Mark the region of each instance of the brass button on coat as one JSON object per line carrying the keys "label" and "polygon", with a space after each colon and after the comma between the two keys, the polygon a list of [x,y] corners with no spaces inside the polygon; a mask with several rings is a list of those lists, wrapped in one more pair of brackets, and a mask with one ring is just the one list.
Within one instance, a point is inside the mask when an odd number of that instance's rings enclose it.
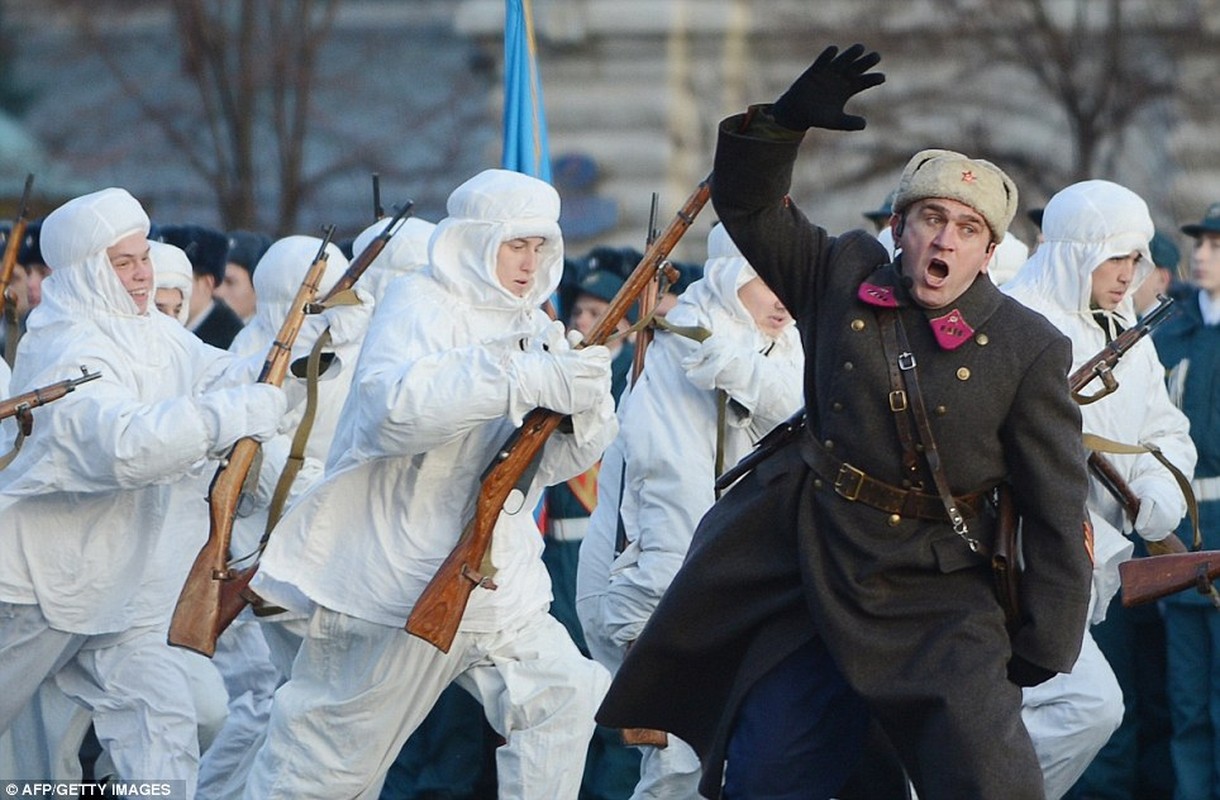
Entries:
{"label": "brass button on coat", "polygon": [[836,401],[832,403],[831,407],[833,411],[838,412],[842,411],[844,407],[841,402]]}
{"label": "brass button on coat", "polygon": [[966,367],[960,367],[956,372],[956,376],[960,381],[965,381],[969,379],[971,374],[969,369]]}
{"label": "brass button on coat", "polygon": [[864,329],[865,325],[864,320],[856,318],[852,320],[850,324],[851,329],[858,332]]}
{"label": "brass button on coat", "polygon": [[939,416],[944,416],[947,412],[947,408],[943,405],[937,405],[934,410],[935,414]]}
{"label": "brass button on coat", "polygon": [[895,513],[890,515],[887,520],[887,524],[891,527],[894,527],[900,524],[901,520],[901,516]]}
{"label": "brass button on coat", "polygon": [[980,346],[985,346],[989,344],[989,338],[987,334],[979,332],[981,333],[976,334],[975,339],[976,343]]}
{"label": "brass button on coat", "polygon": [[844,363],[842,367],[844,371],[852,371],[854,368],[854,364],[849,361]]}

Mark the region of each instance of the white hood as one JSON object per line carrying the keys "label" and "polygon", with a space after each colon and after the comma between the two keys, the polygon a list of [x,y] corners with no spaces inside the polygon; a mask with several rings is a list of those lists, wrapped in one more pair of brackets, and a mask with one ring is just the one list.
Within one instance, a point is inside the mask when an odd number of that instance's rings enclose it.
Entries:
{"label": "white hood", "polygon": [[137,306],[122,285],[110,263],[106,250],[125,237],[138,232],[149,233],[150,220],[137,200],[122,188],[109,188],[70,200],[49,214],[41,225],[40,244],[45,261],[53,270],[42,285],[42,303],[30,316],[29,328],[33,329],[58,319],[103,314],[139,316]]}
{"label": "white hood", "polygon": [[1142,256],[1126,296],[1113,313],[1127,326],[1135,319],[1131,295],[1153,269],[1149,246],[1154,228],[1146,203],[1131,190],[1109,181],[1090,180],[1071,185],[1054,195],[1045,208],[1043,219],[1043,242],[1012,279],[1003,286],[1003,291],[1042,313],[1065,313],[1082,317],[1090,317],[1092,272],[1109,258],[1139,252]]}
{"label": "white hood", "polygon": [[188,257],[182,249],[176,246],[150,239],[150,254],[154,270],[154,289],[176,289],[182,293],[182,305],[177,318],[184,326],[187,322],[194,281],[192,267]]}
{"label": "white hood", "polygon": [[[554,188],[541,180],[513,171],[490,169],[476,175],[455,189],[447,201],[448,216],[438,224],[429,242],[430,272],[450,291],[478,307],[489,307],[518,311],[539,307],[556,289],[562,274],[563,246],[559,225],[560,199]],[[505,241],[524,237],[542,237],[546,239],[541,251],[535,283],[526,297],[517,297],[501,285],[495,274],[496,260],[500,244]]]}
{"label": "white hood", "polygon": [[[773,340],[757,328],[751,315],[738,297],[738,290],[758,275],[737,248],[723,225],[716,225],[709,233],[707,242],[708,256],[701,278],[693,283],[683,292],[674,308],[667,315],[667,320],[676,325],[703,325],[718,334],[727,334],[737,341],[754,341],[756,350],[760,351],[770,345]],[[778,339],[784,349],[799,346],[799,336],[794,325],[789,325]]]}
{"label": "white hood", "polygon": [[[283,238],[273,243],[259,261],[254,271],[252,282],[257,298],[255,314],[230,345],[229,351],[242,356],[265,350],[274,339],[287,316],[293,300],[321,245],[321,238],[295,235]],[[326,269],[319,284],[318,294],[319,298],[338,282],[347,269],[348,261],[334,243],[327,246],[328,259]]]}

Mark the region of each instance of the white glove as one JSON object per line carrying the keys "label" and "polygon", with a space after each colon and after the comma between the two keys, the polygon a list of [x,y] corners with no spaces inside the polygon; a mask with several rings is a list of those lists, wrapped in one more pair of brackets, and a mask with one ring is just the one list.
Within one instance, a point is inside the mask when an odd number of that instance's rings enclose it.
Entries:
{"label": "white glove", "polygon": [[1160,541],[1166,538],[1175,531],[1182,515],[1174,515],[1172,511],[1165,510],[1163,503],[1158,502],[1153,498],[1141,498],[1140,509],[1134,524],[1135,529],[1143,539],[1152,542]]}
{"label": "white glove", "polygon": [[756,381],[753,360],[755,354],[747,348],[736,346],[729,340],[723,337],[712,335],[699,344],[696,349],[682,360],[682,366],[692,384],[703,390],[721,389],[735,397],[752,396],[757,390],[754,385]]}
{"label": "white glove", "polygon": [[532,408],[541,407],[563,414],[576,414],[598,408],[610,393],[611,375],[611,359],[609,351],[604,345],[572,350],[564,337],[562,322],[554,322],[524,351],[510,356],[507,367],[510,380],[509,393],[509,413],[515,424]]}
{"label": "white glove", "polygon": [[1184,499],[1181,503],[1175,503],[1169,498],[1163,497],[1163,493],[1156,490],[1164,488],[1164,481],[1156,480],[1142,480],[1137,478],[1131,482],[1130,488],[1140,500],[1140,508],[1134,523],[1135,530],[1146,541],[1154,542],[1163,540],[1176,530],[1183,516]]}
{"label": "white glove", "polygon": [[211,441],[209,451],[215,458],[223,455],[238,439],[248,436],[262,442],[275,436],[287,406],[286,396],[280,388],[266,383],[255,383],[206,392],[196,399]]}
{"label": "white glove", "polygon": [[574,438],[577,446],[582,447],[602,434],[603,428],[611,425],[611,431],[603,437],[606,442],[611,441],[618,430],[618,420],[615,413],[615,402],[612,396],[608,393],[602,397],[601,402],[597,406],[572,415],[571,419]]}
{"label": "white glove", "polygon": [[374,308],[374,297],[367,291],[359,287],[352,287],[360,302],[354,305],[337,305],[326,309],[322,314],[324,326],[330,328],[332,344],[338,346],[362,341],[367,330]]}

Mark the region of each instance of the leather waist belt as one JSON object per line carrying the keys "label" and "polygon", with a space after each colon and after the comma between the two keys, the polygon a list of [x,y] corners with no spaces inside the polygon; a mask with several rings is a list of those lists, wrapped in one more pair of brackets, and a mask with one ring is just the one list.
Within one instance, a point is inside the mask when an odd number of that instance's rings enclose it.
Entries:
{"label": "leather waist belt", "polygon": [[[859,502],[876,509],[904,517],[944,522],[950,522],[940,496],[894,486],[871,477],[863,471],[831,454],[823,444],[806,435],[802,441],[801,446],[805,461],[816,474],[831,486],[840,497],[853,502]],[[986,492],[978,492],[954,498],[962,515],[967,518],[976,518],[981,515]]]}

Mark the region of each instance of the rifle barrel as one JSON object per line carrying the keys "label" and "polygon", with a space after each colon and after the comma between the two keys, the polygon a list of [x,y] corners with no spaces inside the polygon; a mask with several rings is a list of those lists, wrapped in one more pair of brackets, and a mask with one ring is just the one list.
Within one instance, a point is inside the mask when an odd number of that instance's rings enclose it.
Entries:
{"label": "rifle barrel", "polygon": [[400,227],[400,223],[411,214],[415,202],[409,199],[386,224],[373,240],[352,260],[344,274],[324,296],[313,304],[316,307],[322,305],[341,292],[352,288],[360,277],[376,259],[388,242]]}

